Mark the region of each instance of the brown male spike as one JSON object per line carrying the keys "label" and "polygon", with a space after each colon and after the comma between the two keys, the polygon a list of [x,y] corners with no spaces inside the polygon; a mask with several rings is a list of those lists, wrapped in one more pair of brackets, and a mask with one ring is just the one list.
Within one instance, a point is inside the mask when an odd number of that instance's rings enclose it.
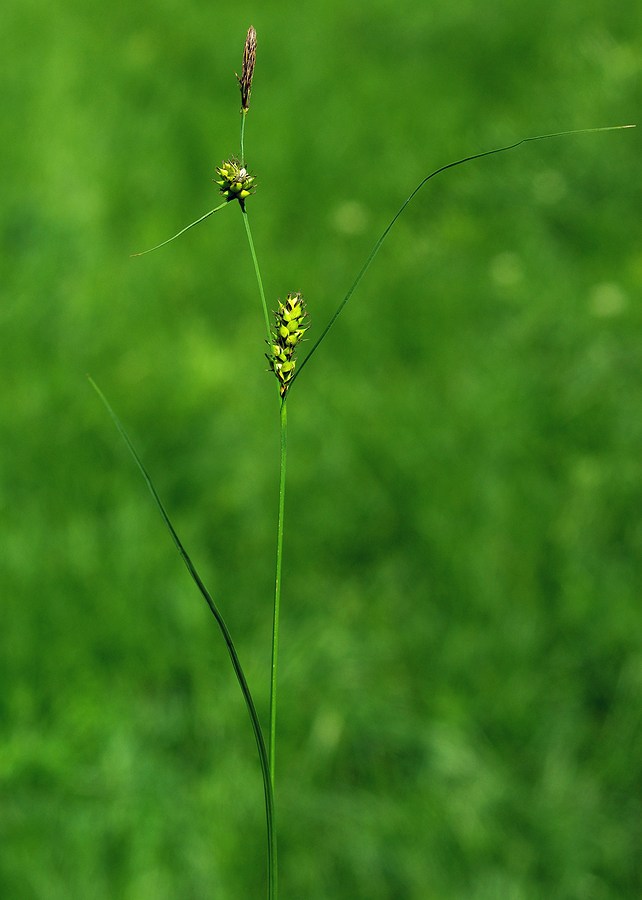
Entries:
{"label": "brown male spike", "polygon": [[257,44],[256,31],[253,26],[250,26],[247,33],[243,56],[242,73],[240,77],[236,75],[240,85],[242,108],[243,112],[247,112],[249,108],[252,83],[256,57],[256,48]]}

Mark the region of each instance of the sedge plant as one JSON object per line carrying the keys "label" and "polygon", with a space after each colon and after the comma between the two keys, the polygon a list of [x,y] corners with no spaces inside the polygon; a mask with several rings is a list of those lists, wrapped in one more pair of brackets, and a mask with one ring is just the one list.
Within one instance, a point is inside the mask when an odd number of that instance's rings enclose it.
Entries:
{"label": "sedge plant", "polygon": [[247,709],[256,744],[263,781],[266,822],[267,856],[267,900],[276,900],[278,895],[277,840],[274,795],[276,762],[277,702],[280,618],[287,454],[287,402],[291,388],[322,343],[357,289],[389,233],[408,205],[431,179],[448,170],[485,157],[510,151],[531,142],[631,128],[636,126],[623,125],[571,130],[525,137],[501,147],[472,154],[441,166],[428,174],[404,200],[375,243],[343,298],[302,361],[298,362],[298,354],[309,326],[305,300],[299,291],[289,291],[284,300],[278,299],[271,320],[246,202],[257,191],[256,177],[247,169],[245,149],[245,126],[250,104],[256,57],[257,38],[255,29],[250,27],[245,41],[241,75],[237,76],[241,98],[239,156],[226,159],[215,169],[221,202],[172,236],[147,250],[131,255],[139,257],[165,246],[225,208],[237,206],[242,216],[259,295],[266,336],[268,369],[276,378],[276,398],[278,402],[280,438],[279,480],[274,591],[272,602],[270,697],[267,727],[262,723],[232,637],[218,604],[207,589],[174,526],[146,468],[116,414],[94,381],[90,380],[117,427],[148,487],[171,537],[195,584],[215,619],[224,641]]}

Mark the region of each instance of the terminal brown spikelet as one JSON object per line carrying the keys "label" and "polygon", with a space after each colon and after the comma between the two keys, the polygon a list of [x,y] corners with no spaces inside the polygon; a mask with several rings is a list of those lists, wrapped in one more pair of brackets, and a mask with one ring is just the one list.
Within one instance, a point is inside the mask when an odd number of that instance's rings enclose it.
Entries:
{"label": "terminal brown spikelet", "polygon": [[243,112],[247,112],[249,108],[252,83],[256,57],[256,49],[257,43],[256,36],[256,32],[253,26],[249,27],[244,48],[242,68],[242,73],[240,77],[237,75],[240,87],[242,108]]}

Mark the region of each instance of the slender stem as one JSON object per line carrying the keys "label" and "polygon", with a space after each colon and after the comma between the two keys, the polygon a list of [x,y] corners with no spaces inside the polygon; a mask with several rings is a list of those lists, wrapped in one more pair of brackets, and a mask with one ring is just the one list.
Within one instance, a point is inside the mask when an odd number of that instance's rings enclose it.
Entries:
{"label": "slender stem", "polygon": [[[270,705],[270,730],[268,758],[268,766],[270,785],[270,795],[272,806],[267,815],[271,821],[268,827],[268,851],[269,857],[268,876],[268,900],[277,900],[278,889],[277,884],[278,869],[277,864],[277,836],[274,821],[275,817],[274,796],[274,775],[273,762],[274,756],[273,741],[272,705],[272,699]],[[243,203],[241,210],[261,300],[268,344],[270,343],[270,326],[264,287],[247,212]],[[244,145],[243,147],[245,118],[244,112],[241,112],[241,157],[243,161]],[[280,571],[280,564],[277,560],[277,566]],[[274,645],[273,647],[273,666],[274,664]]]}
{"label": "slender stem", "polygon": [[[280,482],[277,551],[277,569],[274,612],[272,654],[272,671],[271,678],[269,750],[267,754],[267,764],[269,784],[270,808],[266,807],[266,814],[268,822],[268,900],[277,900],[278,889],[277,844],[277,836],[275,824],[274,784],[275,734],[275,719],[276,663],[278,644],[278,613],[280,597],[280,574],[281,570],[283,505],[285,482],[285,449],[286,415],[285,400],[281,404],[281,478]],[[240,205],[260,296],[264,319],[267,343],[271,344],[271,335],[270,322],[264,287],[245,203]],[[245,131],[246,109],[242,109],[240,129],[240,154],[241,164],[245,166],[245,148],[244,143]]]}
{"label": "slender stem", "polygon": [[240,143],[240,161],[242,166],[245,166],[245,155],[244,144],[245,126],[246,116],[247,110],[243,109],[241,111]]}
{"label": "slender stem", "polygon": [[275,778],[276,722],[277,704],[277,681],[281,583],[286,477],[287,439],[287,409],[286,398],[281,400],[280,417],[281,432],[280,453],[280,476],[277,533],[276,568],[273,619],[270,710],[269,749],[269,762],[272,788],[274,792]]}
{"label": "slender stem", "polygon": [[526,143],[565,136],[603,132],[626,129],[636,127],[633,125],[611,126],[558,132],[528,137],[506,146],[474,154],[439,167],[424,178],[402,204],[373,247],[365,262],[339,306],[321,334],[318,338],[292,378],[290,386],[300,374],[304,367],[322,342],[348,302],[362,280],[390,231],[407,206],[427,182],[440,173],[471,161],[512,150]]}
{"label": "slender stem", "polygon": [[266,335],[268,344],[271,342],[270,323],[263,283],[250,227],[248,213],[243,205],[242,210],[243,219],[251,254],[260,295],[261,299],[266,331]]}

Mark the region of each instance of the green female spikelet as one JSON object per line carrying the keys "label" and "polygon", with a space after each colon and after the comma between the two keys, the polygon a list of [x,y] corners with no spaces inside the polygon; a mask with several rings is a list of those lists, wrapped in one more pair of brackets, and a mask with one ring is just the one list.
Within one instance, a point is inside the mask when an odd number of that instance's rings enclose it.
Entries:
{"label": "green female spikelet", "polygon": [[307,313],[302,295],[298,293],[288,293],[285,303],[278,301],[278,308],[275,312],[275,326],[272,334],[271,353],[266,355],[271,369],[279,380],[281,397],[285,398],[288,389],[293,378],[296,363],[295,354],[296,349],[308,327],[306,317]]}
{"label": "green female spikelet", "polygon": [[245,200],[255,189],[255,179],[237,159],[233,158],[224,162],[215,170],[220,179],[215,182],[220,186],[220,192],[228,201],[236,199],[240,204],[244,209]]}

